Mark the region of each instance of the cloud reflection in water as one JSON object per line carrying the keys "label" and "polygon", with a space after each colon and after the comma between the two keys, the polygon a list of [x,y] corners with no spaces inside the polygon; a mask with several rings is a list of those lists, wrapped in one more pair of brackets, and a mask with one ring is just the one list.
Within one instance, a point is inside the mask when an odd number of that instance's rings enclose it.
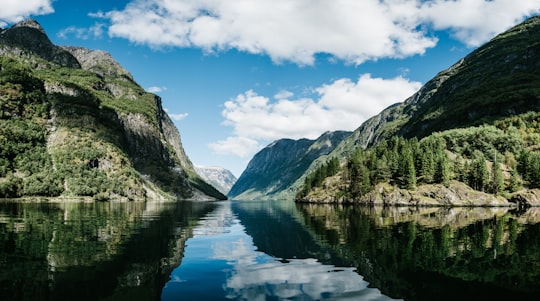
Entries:
{"label": "cloud reflection in water", "polygon": [[207,219],[201,223],[197,233],[215,234],[229,237],[229,239],[218,238],[213,241],[211,245],[214,260],[225,260],[231,268],[226,271],[227,277],[224,286],[227,298],[237,300],[268,300],[268,296],[273,300],[313,300],[327,299],[340,300],[393,300],[381,294],[380,290],[368,287],[368,283],[352,268],[339,268],[332,265],[323,264],[315,259],[283,259],[275,258],[256,250],[251,237],[246,234],[244,227],[234,216],[229,205],[225,205],[211,216],[222,220],[218,221]]}

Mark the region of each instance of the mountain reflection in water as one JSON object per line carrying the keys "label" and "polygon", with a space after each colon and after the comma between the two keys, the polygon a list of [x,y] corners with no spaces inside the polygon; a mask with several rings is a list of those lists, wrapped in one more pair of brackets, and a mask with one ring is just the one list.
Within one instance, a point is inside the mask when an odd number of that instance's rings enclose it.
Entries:
{"label": "mountain reflection in water", "polygon": [[0,205],[0,300],[6,301],[11,300],[119,300],[142,301],[159,299],[161,289],[168,279],[170,273],[181,261],[185,240],[191,236],[191,230],[198,219],[214,208],[214,204],[136,202],[132,203],[88,203],[71,201],[56,203],[23,203],[2,201]]}
{"label": "mountain reflection in water", "polygon": [[69,202],[52,204],[0,202],[0,300],[305,300],[387,300],[398,299],[410,301],[437,300],[537,300],[540,295],[540,209],[531,208],[522,212],[505,208],[444,208],[374,207],[296,204],[290,201],[251,201],[245,202],[193,203],[77,203]]}
{"label": "mountain reflection in water", "polygon": [[[223,203],[218,209],[204,218],[193,231],[195,235],[186,242],[185,256],[180,267],[173,271],[170,282],[163,289],[162,300],[316,300],[332,298],[334,300],[393,300],[383,295],[377,288],[369,288],[367,283],[352,267],[338,267],[328,264],[323,264],[315,258],[278,258],[257,250],[252,238],[247,234],[244,227],[234,212],[243,203]],[[263,224],[269,217],[262,215],[260,220]]]}

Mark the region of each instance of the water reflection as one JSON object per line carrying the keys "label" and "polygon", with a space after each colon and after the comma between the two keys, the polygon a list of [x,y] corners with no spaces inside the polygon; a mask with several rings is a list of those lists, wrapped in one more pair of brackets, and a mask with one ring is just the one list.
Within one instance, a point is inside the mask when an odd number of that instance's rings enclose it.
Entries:
{"label": "water reflection", "polygon": [[159,299],[161,290],[173,268],[180,264],[185,241],[190,235],[196,220],[213,208],[208,204],[177,203],[93,203],[69,202],[52,204],[38,203],[16,203],[2,202],[0,206],[0,300],[152,300]]}
{"label": "water reflection", "polygon": [[517,212],[496,208],[412,208],[350,207],[315,205],[298,205],[298,209],[302,214],[302,223],[322,244],[337,252],[373,285],[386,294],[410,300],[485,300],[492,299],[525,300],[536,300],[540,292],[540,241],[539,211],[533,208],[525,212]]}
{"label": "water reflection", "polygon": [[[369,288],[368,283],[351,267],[344,268],[329,264],[324,264],[314,258],[298,258],[274,257],[257,249],[251,236],[246,233],[246,228],[238,218],[239,208],[251,205],[262,205],[271,211],[278,208],[271,203],[255,203],[225,203],[201,221],[194,231],[197,235],[188,240],[182,265],[172,273],[172,278],[163,291],[162,300],[221,300],[319,300],[324,299],[345,300],[391,300],[375,288]],[[262,227],[273,218],[255,211]],[[293,238],[301,228],[290,228]],[[283,235],[280,248],[287,248]],[[267,232],[267,240],[277,232]],[[294,249],[302,241],[289,246]],[[215,274],[208,270],[212,266]],[[282,220],[286,225],[289,221]],[[211,250],[206,255],[205,250]]]}
{"label": "water reflection", "polygon": [[540,293],[540,209],[514,211],[503,208],[397,208],[338,206],[254,201],[248,202],[197,203],[184,202],[172,204],[150,203],[78,203],[38,204],[0,203],[0,300],[313,300],[376,300],[403,299],[408,301],[425,300],[537,300]]}

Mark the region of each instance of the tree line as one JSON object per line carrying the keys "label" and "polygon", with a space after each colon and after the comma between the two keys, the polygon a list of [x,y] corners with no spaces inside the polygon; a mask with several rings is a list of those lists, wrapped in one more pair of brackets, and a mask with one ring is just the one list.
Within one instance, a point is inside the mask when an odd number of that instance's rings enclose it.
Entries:
{"label": "tree line", "polygon": [[339,198],[356,199],[368,193],[379,183],[388,183],[404,189],[414,190],[420,184],[440,184],[447,185],[453,180],[465,183],[476,190],[497,195],[509,195],[522,187],[540,188],[540,153],[534,147],[539,144],[540,121],[539,114],[534,112],[519,116],[514,116],[491,125],[458,129],[435,133],[422,139],[413,138],[393,137],[367,149],[357,148],[346,160],[330,159],[306,177],[296,196],[297,200],[304,198],[316,187],[325,187],[325,178],[340,174]]}

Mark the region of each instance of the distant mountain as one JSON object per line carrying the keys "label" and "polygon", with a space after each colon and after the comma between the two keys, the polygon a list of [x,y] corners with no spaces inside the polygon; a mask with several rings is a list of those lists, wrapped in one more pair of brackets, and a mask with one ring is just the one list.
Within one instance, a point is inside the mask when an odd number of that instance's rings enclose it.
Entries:
{"label": "distant mountain", "polygon": [[301,184],[299,181],[302,177],[309,169],[315,159],[323,157],[333,151],[336,146],[345,138],[350,135],[351,132],[341,131],[323,133],[317,140],[302,139],[298,140],[286,139],[277,140],[266,147],[257,153],[248,164],[246,169],[231,189],[228,195],[232,199],[260,199],[293,198],[295,193],[295,186]]}
{"label": "distant mountain", "polygon": [[98,200],[119,199],[124,200],[179,199],[213,200],[227,198],[198,176],[184,151],[179,132],[163,108],[159,97],[147,92],[134,81],[132,76],[106,52],[75,47],[60,47],[53,44],[47,36],[44,29],[34,20],[26,20],[6,29],[0,29],[0,142],[0,198],[37,197],[49,197],[92,198]]}
{"label": "distant mountain", "polygon": [[224,168],[215,166],[199,166],[195,165],[195,170],[204,180],[213,186],[226,196],[234,184],[238,179],[228,170]]}

